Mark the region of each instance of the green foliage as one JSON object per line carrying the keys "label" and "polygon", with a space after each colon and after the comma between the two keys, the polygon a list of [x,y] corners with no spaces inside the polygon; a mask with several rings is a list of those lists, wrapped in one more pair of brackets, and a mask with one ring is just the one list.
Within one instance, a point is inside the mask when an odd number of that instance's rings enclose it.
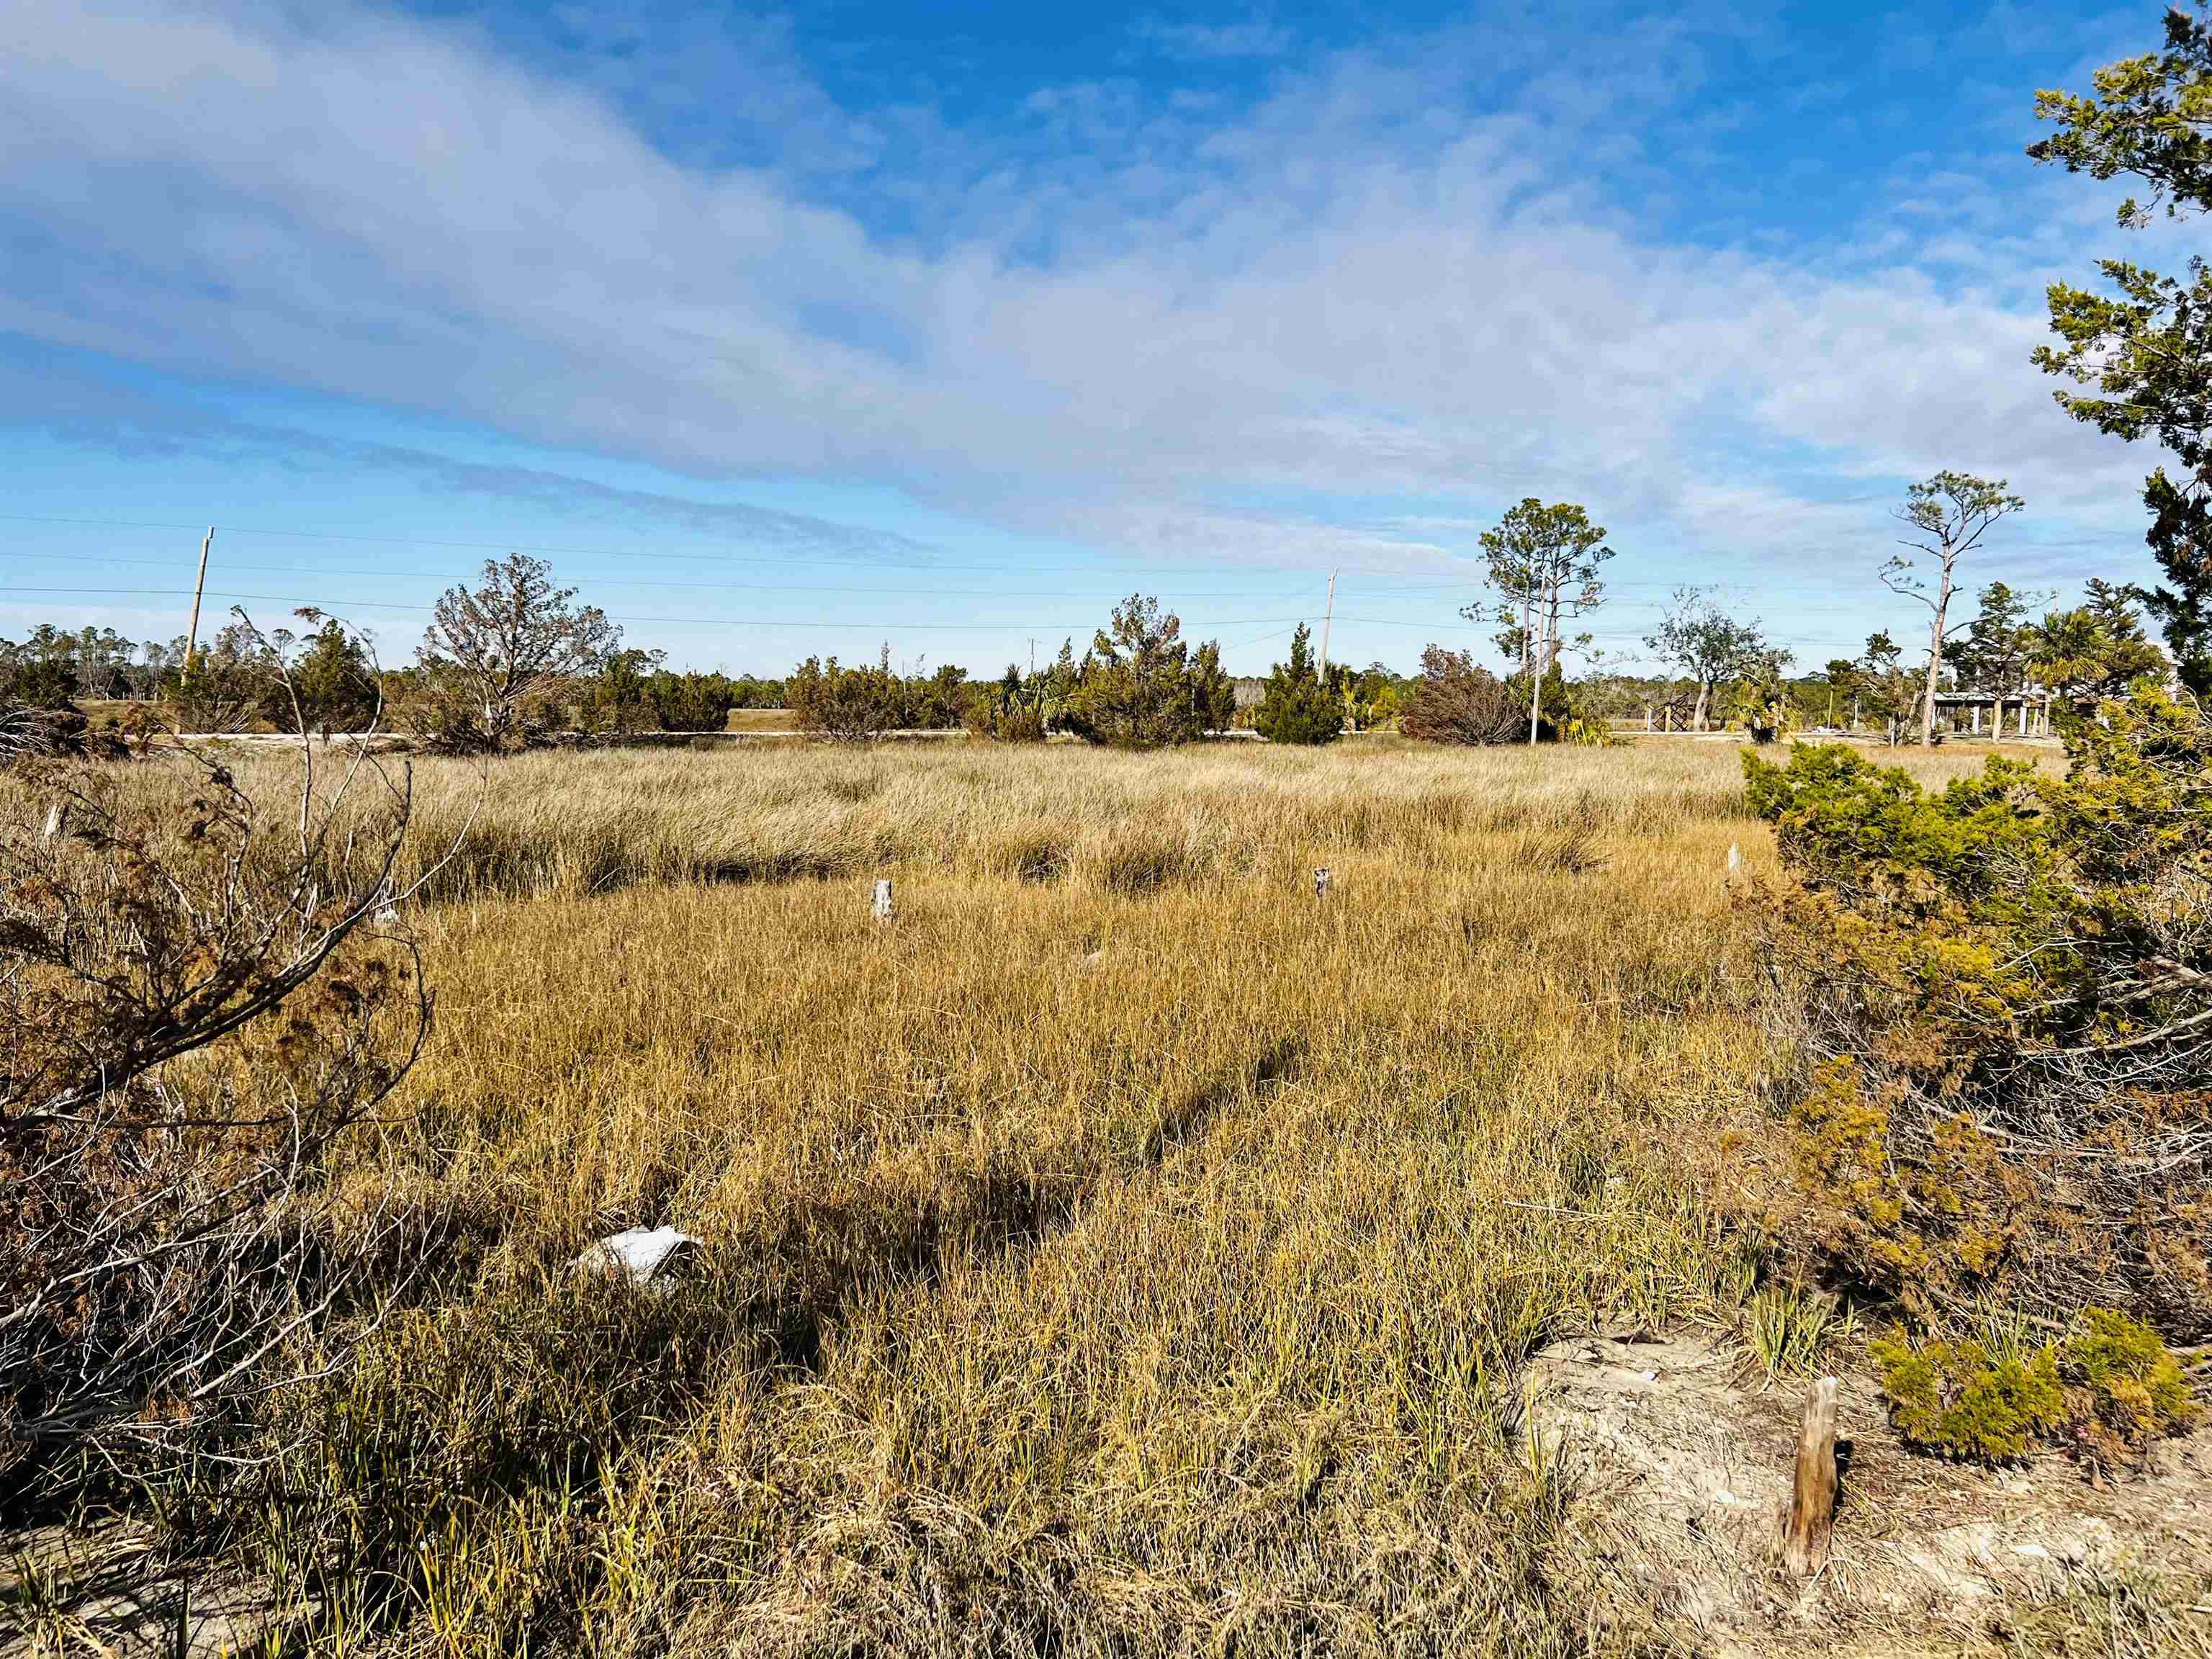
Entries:
{"label": "green foliage", "polygon": [[79,690],[73,639],[44,623],[23,641],[0,641],[0,702],[10,707],[49,710],[72,708]]}
{"label": "green foliage", "polygon": [[[720,732],[726,729],[730,710],[742,705],[739,684],[720,673],[677,673],[661,670],[648,676],[643,689],[659,730],[673,732]],[[775,705],[781,705],[781,689],[779,684]]]}
{"label": "green foliage", "polygon": [[906,687],[891,666],[887,642],[875,664],[847,668],[834,655],[823,661],[810,656],[787,678],[787,693],[794,719],[801,729],[844,743],[870,742],[904,726],[907,709]]}
{"label": "green foliage", "polygon": [[1813,1071],[1794,1113],[1814,1249],[1931,1318],[1989,1296],[2054,1317],[2091,1305],[2113,1305],[2166,1329],[2196,1329],[2212,1319],[2212,1280],[2203,1263],[2212,1233],[2212,1174],[2204,1151],[2212,1101],[2203,1083],[2212,1043],[2212,945],[2198,921],[2212,897],[2212,736],[2198,710],[2148,687],[2066,729],[2071,769],[2061,779],[2001,757],[1934,793],[1840,746],[1798,746],[1784,767],[1746,757],[1748,803],[1773,825],[1793,881],[1756,897],[1769,958]]}
{"label": "green foliage", "polygon": [[971,733],[999,742],[1043,742],[1048,735],[1050,720],[1059,704],[1049,673],[1024,676],[1017,666],[1010,664],[1000,682],[979,685],[968,704],[965,722]]}
{"label": "green foliage", "polygon": [[1830,676],[1839,694],[1849,701],[1852,723],[1867,720],[1883,727],[1893,745],[1918,712],[1925,688],[1901,668],[1901,650],[1885,630],[1869,635],[1864,653],[1856,661],[1836,660],[1828,665]]}
{"label": "green foliage", "polygon": [[1813,1376],[1832,1341],[1853,1328],[1852,1316],[1840,1310],[1837,1298],[1801,1284],[1771,1285],[1756,1294],[1745,1311],[1747,1346],[1771,1382]]}
{"label": "green foliage", "polygon": [[2124,590],[2093,580],[2089,602],[2069,611],[2048,613],[2040,624],[2025,630],[2028,666],[2039,682],[2074,703],[2086,704],[2121,693],[2139,678],[2163,678],[2168,665],[2163,654],[2143,636],[2138,615]]}
{"label": "green foliage", "polygon": [[[2039,367],[2093,389],[2086,393],[2059,392],[2057,401],[2076,418],[2130,441],[2149,435],[2179,459],[2183,471],[2178,483],[2160,466],[2147,479],[2143,498],[2153,520],[2147,539],[2169,582],[2146,595],[2186,684],[2200,696],[2212,690],[2212,270],[2192,257],[2184,281],[2117,259],[2099,262],[2108,291],[2099,294],[2059,283],[2049,289],[2050,325],[2062,343],[2034,353]],[[2027,152],[2033,158],[2101,179],[2131,174],[2152,187],[2148,206],[2130,198],[2118,210],[2122,227],[2141,227],[2160,205],[2170,217],[2200,215],[2212,206],[2212,22],[2177,6],[2166,14],[2165,52],[2123,60],[2096,70],[2092,97],[2046,89],[2037,94],[2036,113],[2058,130]]]}
{"label": "green foliage", "polygon": [[1914,1345],[1905,1341],[1876,1340],[1869,1347],[1881,1374],[1881,1389],[1891,1403],[1892,1423],[1905,1443],[1963,1459],[1989,1462],[2014,1460],[2063,1420],[2065,1407],[2052,1350],[2046,1347],[2026,1360],[2014,1356],[1993,1360],[1981,1344],[1970,1339]]}
{"label": "green foliage", "polygon": [[896,730],[951,730],[964,723],[970,696],[964,669],[947,665],[927,675],[901,676],[892,666],[888,642],[873,665],[845,669],[834,656],[824,661],[810,657],[783,683],[787,703],[799,728],[842,742],[870,742]]}
{"label": "green foliage", "polygon": [[1272,665],[1266,694],[1254,717],[1255,729],[1272,742],[1319,746],[1336,740],[1341,733],[1345,715],[1340,692],[1318,677],[1310,646],[1310,629],[1302,623],[1294,633],[1289,662]]}
{"label": "green foliage", "polygon": [[1109,628],[1098,629],[1069,697],[1066,720],[1068,728],[1090,741],[1133,750],[1187,743],[1228,726],[1234,712],[1234,685],[1220,665],[1218,646],[1212,641],[1193,649],[1182,639],[1179,618],[1162,611],[1156,599],[1133,594],[1114,610]]}
{"label": "green foliage", "polygon": [[2033,647],[2033,631],[2029,599],[2000,580],[1986,585],[1978,594],[1978,613],[1960,641],[1945,644],[1945,659],[1955,671],[1962,688],[2002,695],[2018,693],[2027,684]]}
{"label": "green foliage", "polygon": [[[1480,538],[1488,560],[1488,582],[1501,596],[1495,615],[1506,626],[1496,637],[1502,649],[1519,660],[1528,738],[1533,743],[1548,722],[1555,734],[1564,729],[1566,715],[1547,720],[1539,701],[1550,674],[1559,670],[1565,651],[1588,647],[1591,636],[1585,633],[1569,639],[1563,631],[1565,623],[1595,608],[1602,599],[1600,567],[1614,556],[1604,528],[1591,522],[1585,509],[1576,503],[1547,503],[1529,496],[1507,510],[1499,525]],[[1469,621],[1480,620],[1483,607],[1469,605],[1461,612]]]}
{"label": "green foliage", "polygon": [[289,665],[290,694],[279,691],[264,701],[268,718],[282,731],[354,732],[365,729],[377,719],[382,702],[376,672],[360,635],[333,618],[310,617],[320,624]]}
{"label": "green foliage", "polygon": [[2197,1404],[2173,1354],[2148,1326],[2107,1308],[2083,1310],[2077,1328],[2063,1341],[1993,1355],[1982,1341],[1968,1339],[1916,1343],[1898,1338],[1871,1343],[1894,1426],[1907,1443],[1970,1461],[2017,1459],[2036,1443],[2064,1436],[2095,1461],[2116,1464],[2137,1455],[2151,1440],[2184,1430],[2195,1419]]}
{"label": "green foliage", "polygon": [[2081,1329],[2063,1346],[2059,1367],[2074,1391],[2078,1431],[2127,1449],[2188,1427],[2197,1415],[2197,1403],[2176,1358],[2148,1326],[2112,1310],[2085,1310]]}
{"label": "green foliage", "polygon": [[275,658],[270,644],[241,619],[228,624],[166,677],[160,693],[167,720],[181,732],[217,733],[243,731],[264,712],[278,692]]}
{"label": "green foliage", "polygon": [[1781,668],[1790,659],[1788,653],[1774,647],[1765,635],[1759,621],[1741,622],[1720,611],[1706,590],[1686,586],[1675,589],[1670,607],[1658,629],[1644,641],[1659,657],[1680,669],[1695,687],[1695,704],[1691,717],[1692,730],[1703,730],[1717,692],[1734,680],[1752,680],[1763,686],[1778,680]]}

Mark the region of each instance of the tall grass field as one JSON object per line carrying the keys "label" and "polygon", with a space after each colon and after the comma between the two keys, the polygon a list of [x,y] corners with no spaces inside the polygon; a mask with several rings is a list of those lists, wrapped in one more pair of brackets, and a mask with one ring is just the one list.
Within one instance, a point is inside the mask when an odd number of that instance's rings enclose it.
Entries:
{"label": "tall grass field", "polygon": [[[419,1652],[1261,1654],[1671,1651],[1667,1591],[1612,1574],[1574,1468],[1525,1450],[1513,1431],[1526,1356],[1561,1335],[1688,1325],[1740,1340],[1765,1270],[1757,1218],[1778,1066],[1730,916],[1729,848],[1759,872],[1772,843],[1745,809],[1736,748],[1712,742],[1543,751],[1228,746],[1154,756],[959,743],[850,752],[817,747],[557,755],[415,767],[416,867],[453,849],[410,912],[438,999],[432,1044],[343,1176],[363,1196],[401,1194],[422,1241],[379,1328],[343,1365],[272,1404],[265,1444],[287,1497],[221,1526],[326,1651],[374,1640]],[[635,1293],[567,1267],[599,1235],[665,1224],[702,1241],[693,1271],[668,1295]],[[1951,748],[1904,763],[1937,777],[1979,763]],[[894,883],[895,918],[871,915],[879,877]]]}

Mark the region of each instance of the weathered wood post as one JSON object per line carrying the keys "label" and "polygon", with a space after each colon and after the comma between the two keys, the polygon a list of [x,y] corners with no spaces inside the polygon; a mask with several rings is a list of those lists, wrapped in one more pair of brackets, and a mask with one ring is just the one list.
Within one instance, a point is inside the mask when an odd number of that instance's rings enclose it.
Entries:
{"label": "weathered wood post", "polygon": [[1332,885],[1332,876],[1330,869],[1327,866],[1316,867],[1314,872],[1314,886],[1316,897],[1324,900],[1329,896]]}
{"label": "weathered wood post", "polygon": [[874,917],[878,922],[887,923],[894,919],[893,886],[890,878],[879,878],[874,884],[872,909]]}
{"label": "weathered wood post", "polygon": [[1741,880],[1744,873],[1744,861],[1738,844],[1731,842],[1728,850],[1725,872],[1725,880],[1727,884],[1733,886]]}
{"label": "weathered wood post", "polygon": [[1838,1378],[1821,1377],[1807,1400],[1796,1457],[1790,1507],[1784,1520],[1781,1542],[1784,1567],[1797,1576],[1811,1576],[1826,1565],[1830,1553],[1832,1512],[1837,1492],[1836,1447]]}

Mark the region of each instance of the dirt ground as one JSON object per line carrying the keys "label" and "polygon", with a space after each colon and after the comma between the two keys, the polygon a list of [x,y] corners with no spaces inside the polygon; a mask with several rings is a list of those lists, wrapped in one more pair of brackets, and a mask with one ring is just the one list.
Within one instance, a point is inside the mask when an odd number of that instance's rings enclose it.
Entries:
{"label": "dirt ground", "polygon": [[[2093,1484],[2080,1464],[2052,1453],[2005,1471],[1965,1467],[1908,1451],[1892,1431],[1870,1378],[1845,1376],[1839,1393],[1838,1485],[1832,1562],[1809,1582],[1786,1578],[1773,1560],[1778,1518],[1787,1504],[1805,1387],[1771,1387],[1736,1354],[1698,1338],[1566,1340],[1541,1351],[1529,1369],[1524,1427],[1534,1455],[1564,1458],[1608,1574],[1646,1588],[1643,1601],[1693,1632],[1698,1647],[1717,1654],[1965,1652],[2002,1637],[2033,1610],[2116,1583],[2199,1581],[2212,1564],[2212,1425],[2160,1445],[2145,1473]],[[2212,1652],[2212,1607],[2179,1604],[2181,1651]]]}

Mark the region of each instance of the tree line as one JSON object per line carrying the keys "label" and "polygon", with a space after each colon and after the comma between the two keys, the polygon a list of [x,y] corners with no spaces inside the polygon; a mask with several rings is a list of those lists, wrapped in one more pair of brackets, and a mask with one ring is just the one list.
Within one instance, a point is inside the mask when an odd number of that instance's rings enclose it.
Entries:
{"label": "tree line", "polygon": [[[1902,549],[1878,573],[1887,589],[1927,611],[1925,656],[1914,666],[1887,629],[1870,635],[1862,653],[1799,677],[1759,620],[1729,615],[1709,588],[1682,587],[1645,645],[1670,676],[1660,684],[1606,672],[1577,623],[1600,607],[1612,546],[1581,504],[1520,501],[1481,538],[1491,596],[1461,615],[1493,623],[1509,670],[1501,678],[1463,652],[1431,645],[1413,678],[1316,663],[1302,626],[1250,720],[1274,741],[1328,743],[1349,727],[1395,720],[1409,735],[1460,743],[1603,738],[1626,693],[1678,703],[1692,729],[1717,718],[1769,738],[1792,726],[1872,720],[1892,738],[1935,742],[1944,686],[2001,699],[2040,694],[2079,708],[2148,678],[2200,696],[2212,691],[2212,266],[2197,258],[2177,278],[2120,259],[2100,260],[2101,291],[2056,283],[2048,296],[2054,343],[2033,354],[2038,368],[2076,386],[2054,394],[2071,416],[2130,441],[2151,439],[2179,461],[2146,477],[2147,541],[2163,580],[2147,586],[2091,580],[2084,603],[2063,611],[1998,580],[1980,586],[1972,618],[1954,619],[1963,579],[1995,527],[2026,507],[2005,481],[1947,469],[1911,487],[1899,512]],[[556,582],[545,562],[517,553],[441,597],[411,665],[379,667],[364,637],[313,611],[305,635],[262,634],[240,619],[201,647],[127,641],[111,629],[38,628],[23,641],[0,641],[0,725],[15,731],[24,711],[56,715],[40,729],[69,733],[82,698],[160,699],[188,729],[352,730],[378,709],[438,747],[483,750],[522,747],[554,732],[719,731],[736,708],[787,707],[804,728],[855,741],[903,728],[962,726],[1002,741],[1036,740],[1055,732],[1139,749],[1181,743],[1232,725],[1237,702],[1216,642],[1189,646],[1177,618],[1140,595],[1122,603],[1079,659],[1070,640],[1048,667],[972,683],[962,668],[898,673],[888,655],[854,667],[811,658],[783,681],[671,672],[660,653],[623,647],[619,627]],[[2099,70],[2094,94],[2039,92],[2036,112],[2057,128],[2029,155],[2102,180],[2127,175],[2149,188],[2118,210],[2124,230],[2212,210],[2212,142],[2203,132],[2212,30],[2201,8],[2168,12],[2164,49]],[[1592,659],[1582,681],[1565,677],[1569,653]]]}

